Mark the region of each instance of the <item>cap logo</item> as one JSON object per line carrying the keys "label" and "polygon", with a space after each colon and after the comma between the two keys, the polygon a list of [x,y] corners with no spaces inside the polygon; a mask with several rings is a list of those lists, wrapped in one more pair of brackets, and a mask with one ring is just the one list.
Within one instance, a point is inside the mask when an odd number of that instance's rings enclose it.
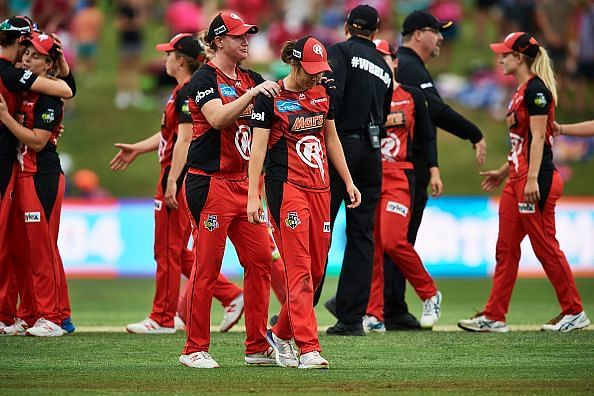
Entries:
{"label": "cap logo", "polygon": [[323,58],[323,49],[321,45],[319,44],[315,44],[312,49],[313,49],[313,52],[318,55],[322,58]]}
{"label": "cap logo", "polygon": [[221,25],[221,26],[215,28],[214,31],[215,35],[219,35],[225,33],[227,31],[227,27],[225,25]]}
{"label": "cap logo", "polygon": [[45,34],[40,34],[38,37],[39,41],[41,42],[49,39],[49,36]]}
{"label": "cap logo", "polygon": [[302,57],[302,52],[295,49],[293,49],[293,56],[298,59],[301,59]]}
{"label": "cap logo", "polygon": [[231,18],[241,21],[241,19],[237,14],[231,13],[229,14]]}

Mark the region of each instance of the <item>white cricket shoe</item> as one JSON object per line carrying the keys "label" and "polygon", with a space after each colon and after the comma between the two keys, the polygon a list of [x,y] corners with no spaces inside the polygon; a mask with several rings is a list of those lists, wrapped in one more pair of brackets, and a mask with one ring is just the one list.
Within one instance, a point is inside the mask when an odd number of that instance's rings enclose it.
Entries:
{"label": "white cricket shoe", "polygon": [[179,362],[183,365],[193,368],[219,368],[218,364],[208,353],[203,351],[199,351],[186,355],[181,355],[179,358]]}
{"label": "white cricket shoe", "polygon": [[373,332],[384,333],[386,332],[386,330],[384,322],[379,321],[375,316],[371,315],[365,315],[363,318],[363,322],[362,322],[364,333],[369,333]]}
{"label": "white cricket shoe", "polygon": [[220,332],[224,333],[230,330],[239,320],[244,310],[244,304],[243,293],[242,293],[232,301],[229,305],[225,307],[225,311],[223,319],[220,325]]}
{"label": "white cricket shoe", "polygon": [[442,294],[438,291],[436,295],[435,295],[429,299],[423,301],[423,311],[419,322],[421,327],[425,329],[430,329],[438,322],[440,318],[441,310]]}
{"label": "white cricket shoe", "polygon": [[0,335],[7,335],[3,333],[5,328],[9,326],[8,325],[1,321],[0,322]]}
{"label": "white cricket shoe", "polygon": [[29,328],[25,331],[25,335],[29,336],[46,337],[54,337],[61,336],[68,333],[58,325],[50,321],[43,318],[39,318],[35,323],[33,327]]}
{"label": "white cricket shoe", "polygon": [[153,320],[149,318],[147,318],[141,322],[129,324],[126,326],[126,330],[130,333],[137,334],[174,334],[176,330],[172,328],[163,327]]}
{"label": "white cricket shoe", "polygon": [[307,353],[300,356],[298,368],[303,369],[328,369],[329,365],[328,361],[322,357],[318,351],[314,351]]}
{"label": "white cricket shoe", "polygon": [[464,330],[475,332],[493,332],[504,333],[509,332],[509,329],[505,322],[488,319],[482,312],[476,315],[470,319],[460,320],[458,323],[458,327]]}
{"label": "white cricket shoe", "polygon": [[265,351],[260,353],[252,354],[245,355],[244,361],[249,365],[276,365],[276,358],[274,348],[270,347]]}
{"label": "white cricket shoe", "polygon": [[180,318],[179,314],[176,314],[174,318],[174,329],[177,331],[185,331],[185,324],[181,317]]}
{"label": "white cricket shoe", "polygon": [[575,315],[565,315],[561,314],[554,318],[546,324],[543,325],[541,329],[543,331],[548,331],[567,332],[584,328],[590,325],[592,323],[587,316],[584,311],[583,311]]}
{"label": "white cricket shoe", "polygon": [[275,355],[275,360],[277,364],[282,367],[286,367],[295,368],[299,366],[299,361],[295,352],[292,344],[290,340],[283,340],[279,338],[269,329],[266,334],[266,338],[271,347],[274,349]]}
{"label": "white cricket shoe", "polygon": [[0,336],[5,335],[11,335],[24,336],[26,331],[29,327],[27,323],[23,320],[19,318],[15,318],[15,321],[13,325],[3,327],[2,328],[0,324]]}

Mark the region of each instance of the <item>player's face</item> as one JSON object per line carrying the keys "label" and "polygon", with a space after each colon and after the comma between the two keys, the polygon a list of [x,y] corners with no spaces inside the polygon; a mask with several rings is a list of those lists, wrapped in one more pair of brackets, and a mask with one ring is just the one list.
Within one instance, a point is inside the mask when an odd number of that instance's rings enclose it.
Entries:
{"label": "player's face", "polygon": [[499,54],[497,58],[497,62],[502,65],[503,71],[505,75],[511,75],[515,73],[519,65],[519,57],[514,54],[515,53],[509,52],[511,53]]}
{"label": "player's face", "polygon": [[239,36],[234,36],[226,35],[222,37],[220,42],[223,47],[218,49],[237,63],[247,59],[248,55],[248,46],[247,33]]}
{"label": "player's face", "polygon": [[296,83],[305,90],[309,89],[320,83],[323,73],[311,74],[307,73],[302,67],[296,67],[293,71],[295,78]]}
{"label": "player's face", "polygon": [[165,53],[164,57],[166,72],[169,76],[175,77],[176,67],[176,61],[177,59],[174,52],[170,51]]}
{"label": "player's face", "polygon": [[443,42],[443,37],[439,30],[435,28],[426,27],[426,28],[421,29],[421,37],[423,42],[431,56],[435,57],[439,56],[441,43]]}
{"label": "player's face", "polygon": [[44,77],[54,64],[50,59],[50,58],[40,53],[32,46],[27,46],[23,55],[22,60],[22,64],[24,68],[28,69],[37,74]]}

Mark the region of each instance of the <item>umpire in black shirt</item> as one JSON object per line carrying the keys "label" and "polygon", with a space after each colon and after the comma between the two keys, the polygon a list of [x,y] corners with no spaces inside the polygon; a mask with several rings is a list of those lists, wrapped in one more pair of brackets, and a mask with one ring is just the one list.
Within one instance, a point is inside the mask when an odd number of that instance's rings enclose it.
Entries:
{"label": "umpire in black shirt", "polygon": [[[355,7],[350,13],[344,28],[347,40],[328,47],[328,56],[333,69],[330,77],[334,79],[335,87],[332,93],[336,125],[350,172],[362,195],[362,203],[358,208],[346,211],[346,244],[336,299],[337,324],[327,330],[329,335],[363,335],[362,320],[369,298],[374,248],[373,230],[375,214],[381,191],[382,171],[380,152],[380,139],[384,131],[384,123],[390,108],[390,100],[393,87],[390,69],[376,49],[372,40],[376,34],[379,22],[378,13],[372,6],[363,5]],[[342,201],[350,202],[341,179],[334,168],[330,165],[331,203],[331,223],[332,227]],[[321,291],[321,285],[316,297]]]}
{"label": "umpire in black shirt", "polygon": [[[477,164],[483,165],[486,157],[486,142],[479,128],[445,103],[436,89],[432,78],[425,65],[430,60],[439,55],[440,46],[443,40],[442,31],[452,26],[452,22],[439,21],[427,11],[414,11],[405,18],[402,27],[402,43],[397,53],[399,64],[397,71],[396,80],[402,84],[420,88],[425,95],[434,133],[438,127],[464,140],[469,140],[475,150]],[[384,268],[386,269],[385,279],[387,287],[385,293],[385,325],[388,330],[394,330],[412,328],[420,328],[415,318],[410,315],[404,298],[405,286],[404,277],[393,263],[387,262]],[[427,200],[427,189],[429,178],[428,166],[419,147],[414,147],[414,165],[416,177],[413,210],[409,227],[409,242],[415,243]]]}

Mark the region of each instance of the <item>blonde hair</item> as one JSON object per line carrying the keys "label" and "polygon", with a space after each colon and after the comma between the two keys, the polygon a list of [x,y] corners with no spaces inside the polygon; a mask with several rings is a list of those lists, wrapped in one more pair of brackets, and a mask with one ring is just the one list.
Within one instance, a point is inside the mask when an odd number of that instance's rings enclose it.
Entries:
{"label": "blonde hair", "polygon": [[555,74],[553,69],[552,62],[547,52],[543,47],[539,47],[539,52],[530,65],[530,71],[541,79],[549,90],[553,96],[554,104],[557,105],[558,101],[557,88],[557,84]]}

